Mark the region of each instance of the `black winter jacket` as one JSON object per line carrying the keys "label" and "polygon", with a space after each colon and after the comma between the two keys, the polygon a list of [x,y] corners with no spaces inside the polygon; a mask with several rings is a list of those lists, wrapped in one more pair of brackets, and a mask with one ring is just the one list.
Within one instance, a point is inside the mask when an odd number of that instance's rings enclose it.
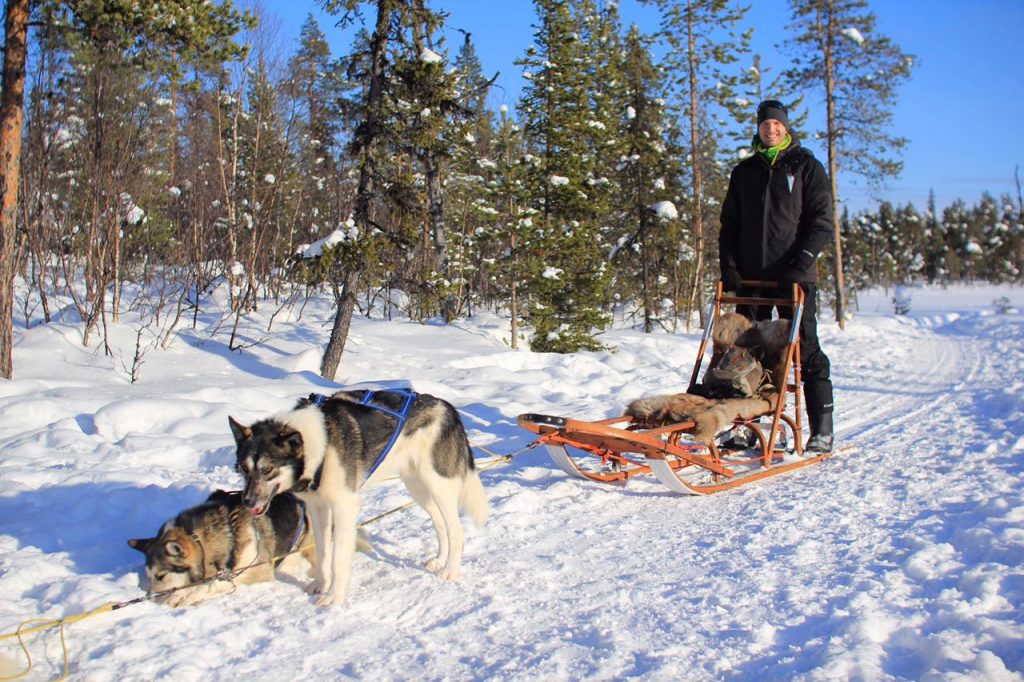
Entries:
{"label": "black winter jacket", "polygon": [[795,281],[816,282],[815,259],[833,234],[831,188],[822,164],[793,137],[789,146],[780,152],[773,166],[758,152],[740,162],[733,170],[721,213],[721,227],[719,237],[720,266],[723,272],[728,268],[735,268],[743,278],[776,281],[796,266]]}

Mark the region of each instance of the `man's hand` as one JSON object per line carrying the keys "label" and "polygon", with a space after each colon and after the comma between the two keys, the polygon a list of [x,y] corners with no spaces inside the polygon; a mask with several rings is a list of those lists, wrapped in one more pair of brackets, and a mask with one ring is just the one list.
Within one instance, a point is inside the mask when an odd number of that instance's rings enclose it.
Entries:
{"label": "man's hand", "polygon": [[813,270],[815,262],[815,257],[807,251],[801,250],[792,261],[787,269],[780,278],[780,283],[785,284],[814,281],[810,274]]}
{"label": "man's hand", "polygon": [[741,277],[738,271],[734,268],[726,268],[722,270],[721,277],[723,287],[723,291],[730,292],[738,292],[740,287]]}

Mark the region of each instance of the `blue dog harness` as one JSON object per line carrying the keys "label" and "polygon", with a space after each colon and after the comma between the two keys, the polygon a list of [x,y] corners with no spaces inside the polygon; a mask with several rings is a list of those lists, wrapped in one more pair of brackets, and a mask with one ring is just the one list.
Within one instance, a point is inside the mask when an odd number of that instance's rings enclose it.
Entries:
{"label": "blue dog harness", "polygon": [[[400,435],[403,429],[412,406],[418,394],[413,390],[406,388],[399,388],[395,389],[386,389],[379,391],[365,390],[358,404],[383,412],[396,419],[396,424],[391,436],[386,444],[364,477],[363,482],[369,479],[381,465]],[[399,409],[395,410],[375,402],[375,397],[381,393],[401,394],[402,398],[402,403]],[[331,397],[318,394],[310,396],[312,403],[318,407],[322,406]],[[311,489],[315,490],[319,486],[320,470],[318,468]]]}

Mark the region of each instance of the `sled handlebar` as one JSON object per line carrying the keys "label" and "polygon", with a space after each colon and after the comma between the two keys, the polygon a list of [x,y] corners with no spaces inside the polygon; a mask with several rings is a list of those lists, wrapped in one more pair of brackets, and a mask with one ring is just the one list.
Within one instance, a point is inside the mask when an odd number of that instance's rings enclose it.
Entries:
{"label": "sled handlebar", "polygon": [[740,287],[749,288],[757,288],[776,289],[784,285],[784,283],[779,281],[761,280],[740,280],[739,285]]}

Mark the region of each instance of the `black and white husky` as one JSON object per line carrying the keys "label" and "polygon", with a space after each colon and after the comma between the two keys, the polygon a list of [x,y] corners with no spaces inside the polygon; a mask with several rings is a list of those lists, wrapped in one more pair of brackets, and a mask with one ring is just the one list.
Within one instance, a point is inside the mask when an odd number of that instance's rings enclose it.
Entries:
{"label": "black and white husky", "polygon": [[315,578],[308,591],[320,594],[318,605],[344,602],[357,538],[357,517],[360,506],[360,490],[363,485],[395,476],[400,477],[416,502],[428,512],[438,537],[438,553],[426,566],[448,580],[460,579],[464,535],[458,512],[464,508],[479,528],[486,521],[488,506],[462,422],[452,404],[427,394],[388,390],[376,392],[342,391],[329,397],[315,396],[301,400],[293,410],[246,426],[228,417],[237,445],[237,467],[245,479],[243,502],[254,515],[264,514],[277,494],[293,492],[306,502],[316,543]]}

